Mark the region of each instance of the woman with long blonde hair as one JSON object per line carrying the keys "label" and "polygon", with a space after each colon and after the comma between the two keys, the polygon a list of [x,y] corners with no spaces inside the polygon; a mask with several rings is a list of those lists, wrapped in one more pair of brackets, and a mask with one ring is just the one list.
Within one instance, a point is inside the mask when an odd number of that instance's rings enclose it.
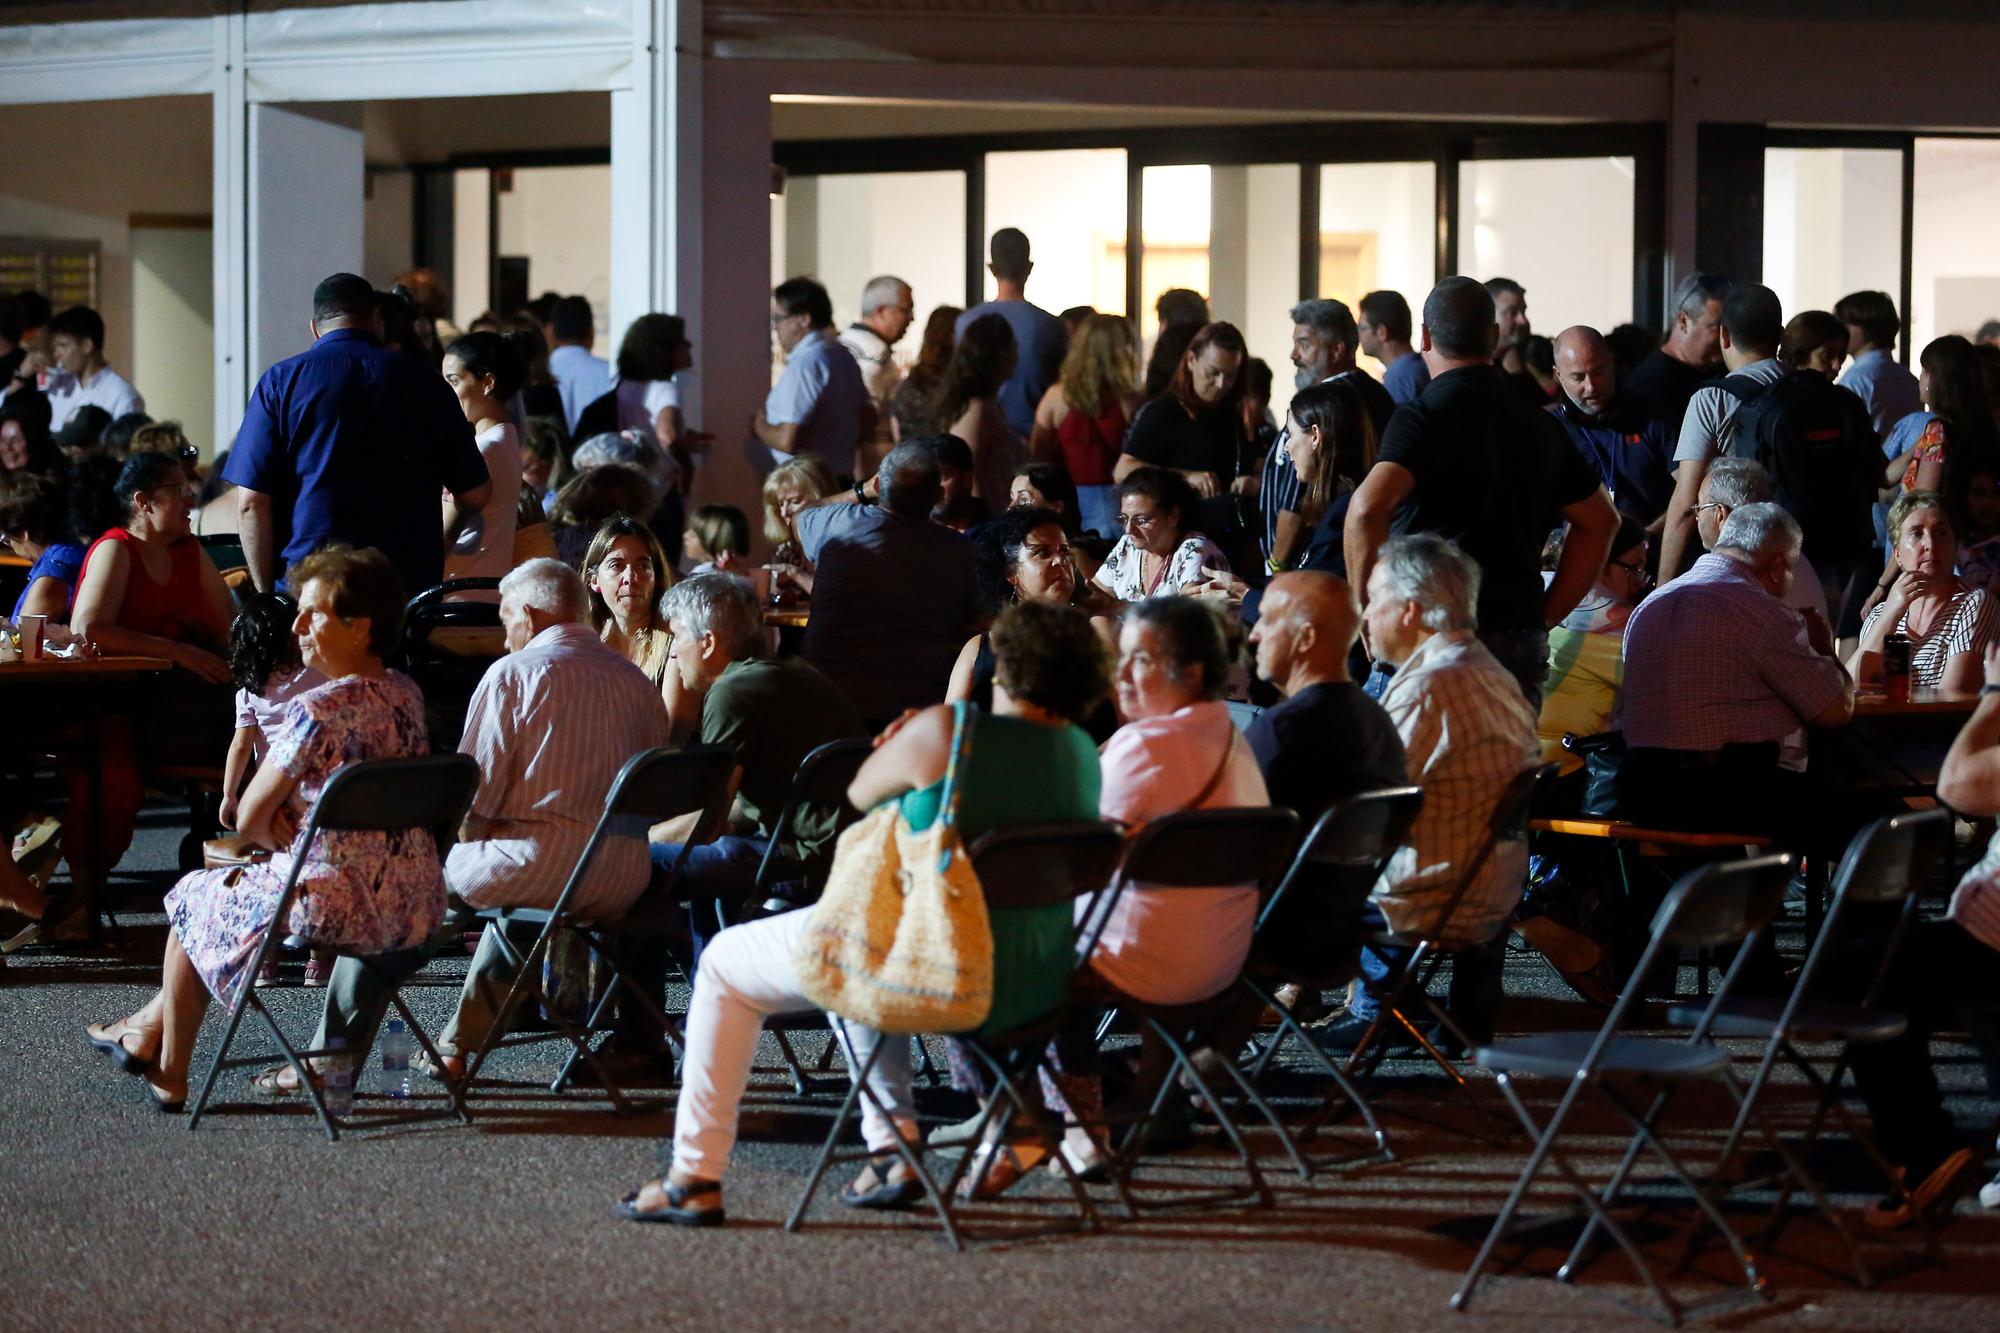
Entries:
{"label": "woman with long blonde hair", "polygon": [[1120,316],[1093,313],[1082,322],[1064,360],[1057,383],[1049,389],[1038,406],[1029,450],[1035,461],[1061,460],[1076,486],[1082,527],[1107,537],[1117,535],[1117,488],[1112,472],[1141,399],[1138,378],[1138,342],[1130,321]]}

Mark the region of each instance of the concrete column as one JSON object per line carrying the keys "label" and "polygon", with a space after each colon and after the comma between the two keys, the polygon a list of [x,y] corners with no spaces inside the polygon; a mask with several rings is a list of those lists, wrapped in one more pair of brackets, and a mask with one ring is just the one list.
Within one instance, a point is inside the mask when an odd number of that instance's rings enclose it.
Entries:
{"label": "concrete column", "polygon": [[1214,165],[1210,169],[1209,301],[1214,318],[1244,326],[1249,318],[1249,196],[1247,167]]}
{"label": "concrete column", "polygon": [[355,103],[249,104],[246,149],[247,234],[246,239],[247,380],[250,385],[270,365],[310,346],[311,293],[320,280],[335,272],[360,272],[363,265],[364,209],[364,157],[361,104]]}
{"label": "concrete column", "polygon": [[719,150],[707,156],[699,194],[702,232],[714,242],[703,247],[700,280],[704,297],[696,363],[704,394],[701,416],[689,418],[717,438],[708,460],[698,472],[696,491],[699,501],[733,504],[756,514],[762,477],[769,467],[769,453],[747,428],[770,389],[772,357],[769,306],[771,243],[771,121],[768,89],[755,78],[707,79],[702,95],[703,137]]}
{"label": "concrete column", "polygon": [[243,15],[237,13],[215,18],[212,166],[214,433],[213,447],[218,454],[234,437],[252,381],[247,364],[247,240],[244,205],[247,173],[247,111],[243,57]]}

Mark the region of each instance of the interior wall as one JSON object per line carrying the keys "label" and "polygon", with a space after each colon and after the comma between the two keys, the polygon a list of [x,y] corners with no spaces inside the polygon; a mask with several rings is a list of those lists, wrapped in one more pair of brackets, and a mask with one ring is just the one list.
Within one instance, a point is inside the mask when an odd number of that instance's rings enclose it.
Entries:
{"label": "interior wall", "polygon": [[552,290],[564,295],[584,295],[592,304],[597,333],[596,354],[611,359],[623,331],[610,329],[610,166],[521,167],[511,172],[511,188],[497,193],[497,255],[529,257],[529,296]]}
{"label": "interior wall", "polygon": [[215,439],[213,279],[213,233],[209,227],[147,227],[131,230],[134,326],[131,344],[131,377],[146,396],[148,413],[158,420],[179,420],[186,436],[210,459],[221,443]]}
{"label": "interior wall", "polygon": [[[1481,279],[1508,276],[1525,287],[1528,315],[1533,329],[1552,337],[1568,326],[1582,324],[1606,331],[1632,319],[1634,210],[1632,158],[1574,158],[1479,161],[1461,163],[1459,271]],[[1410,299],[1413,312],[1420,308],[1421,296]]]}
{"label": "interior wall", "polygon": [[386,288],[395,276],[414,266],[414,173],[406,169],[369,167],[363,210],[363,275],[380,288]]}
{"label": "interior wall", "polygon": [[1913,352],[1919,352],[1930,339],[1951,332],[1971,337],[1986,320],[2000,318],[2000,255],[1994,244],[1995,219],[2000,219],[2000,141],[1919,140],[1915,163],[1911,308],[1907,313]]}

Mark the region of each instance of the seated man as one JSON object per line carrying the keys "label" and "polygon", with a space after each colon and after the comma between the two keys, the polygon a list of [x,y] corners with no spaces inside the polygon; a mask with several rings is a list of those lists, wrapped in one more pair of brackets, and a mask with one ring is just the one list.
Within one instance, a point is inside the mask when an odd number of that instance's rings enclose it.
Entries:
{"label": "seated man", "polygon": [[[1475,636],[1480,569],[1458,546],[1435,534],[1410,534],[1386,542],[1370,575],[1365,625],[1373,656],[1398,668],[1380,700],[1402,740],[1410,780],[1421,786],[1425,800],[1407,846],[1396,851],[1373,891],[1371,909],[1389,931],[1436,936],[1454,954],[1449,1013],[1474,1044],[1490,1040],[1501,990],[1505,927],[1522,894],[1526,870],[1526,844],[1505,842],[1494,850],[1448,920],[1439,921],[1466,868],[1484,844],[1496,805],[1512,779],[1539,761],[1536,718],[1514,678]],[[1352,1049],[1379,1013],[1408,950],[1374,946],[1363,951],[1362,974],[1345,1019],[1324,1031],[1322,1039],[1331,1050]]]}
{"label": "seated man", "polygon": [[[481,779],[460,840],[446,856],[445,884],[457,898],[474,907],[553,907],[603,810],[613,780],[633,755],[668,743],[668,721],[661,693],[636,666],[603,642],[587,622],[588,596],[574,569],[543,557],[517,567],[500,582],[500,611],[508,652],[482,677],[470,704],[461,751],[477,760]],[[489,925],[468,971],[457,1013],[435,1042],[448,1072],[456,1076],[484,1038],[514,978],[493,926]],[[569,909],[592,919],[616,919],[639,897],[651,879],[647,848],[638,838],[613,835],[600,846],[590,878],[578,888]],[[388,1002],[379,982],[349,959],[334,967],[316,1047],[335,1037],[354,1049],[367,1049]],[[267,1090],[289,1091],[293,1081],[287,1066],[266,1079]]]}
{"label": "seated man", "polygon": [[[789,879],[831,856],[837,809],[803,805],[786,830],[773,827],[803,758],[824,743],[865,735],[861,720],[843,693],[814,667],[799,658],[766,658],[767,639],[753,587],[741,577],[714,573],[692,576],[668,591],[662,607],[672,629],[670,669],[676,671],[684,697],[700,711],[699,742],[738,747],[743,776],[727,834],[690,850],[679,880],[687,898],[696,963],[708,941],[727,923],[726,914],[749,894],[759,865],[774,837]],[[683,847],[675,841],[652,844],[653,863],[664,870],[678,862]]]}

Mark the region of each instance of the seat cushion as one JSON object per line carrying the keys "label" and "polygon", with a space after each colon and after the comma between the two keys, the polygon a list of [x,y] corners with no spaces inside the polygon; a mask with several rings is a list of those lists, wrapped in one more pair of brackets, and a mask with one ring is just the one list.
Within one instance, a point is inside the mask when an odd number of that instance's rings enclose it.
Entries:
{"label": "seat cushion", "polygon": [[[1618,1035],[1611,1039],[1597,1064],[1598,1071],[1643,1074],[1671,1080],[1713,1077],[1729,1065],[1728,1052],[1706,1043],[1691,1043],[1673,1039]],[[1475,1057],[1478,1065],[1493,1072],[1564,1078],[1574,1078],[1599,1034],[1594,1031],[1544,1034],[1479,1048]]]}
{"label": "seat cushion", "polygon": [[[1794,1041],[1809,1042],[1844,1041],[1871,1045],[1895,1039],[1907,1029],[1907,1019],[1899,1014],[1834,1003],[1808,1001],[1793,1016],[1788,1036]],[[1774,1033],[1787,997],[1730,996],[1723,1002],[1712,1030],[1716,1036],[1767,1039]],[[1693,1028],[1707,1010],[1705,1006],[1687,1004],[1671,1006],[1667,1020],[1676,1027]]]}

